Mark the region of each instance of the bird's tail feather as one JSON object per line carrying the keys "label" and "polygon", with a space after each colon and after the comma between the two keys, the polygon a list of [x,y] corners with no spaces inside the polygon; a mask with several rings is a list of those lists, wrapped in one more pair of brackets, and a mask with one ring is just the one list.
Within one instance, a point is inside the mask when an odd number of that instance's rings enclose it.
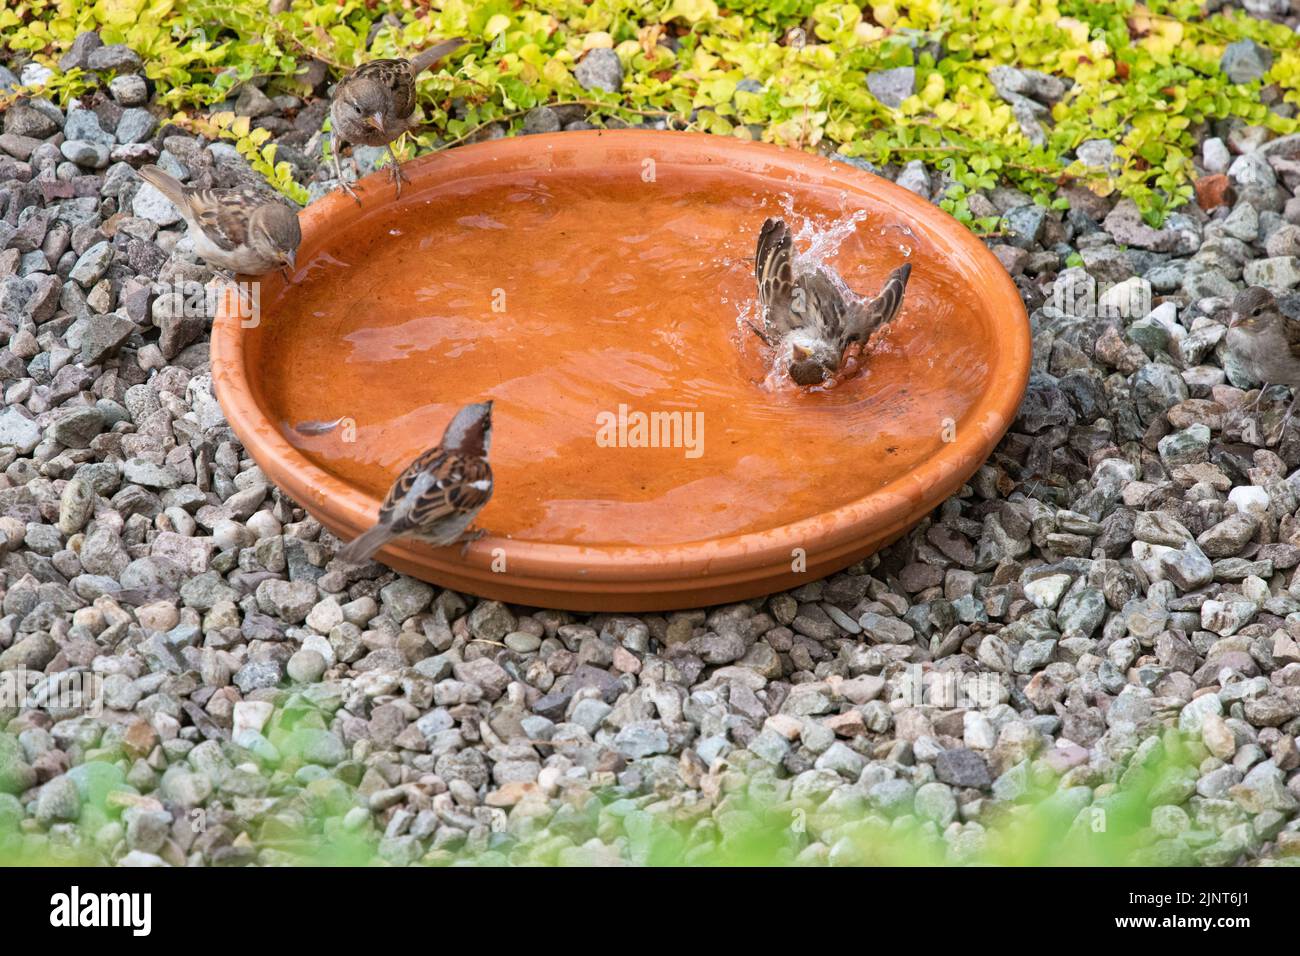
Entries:
{"label": "bird's tail feather", "polygon": [[435,63],[467,42],[464,38],[454,38],[442,42],[422,51],[410,59],[413,73],[417,75],[434,65]]}
{"label": "bird's tail feather", "polygon": [[183,210],[186,206],[184,194],[184,188],[181,182],[155,165],[145,165],[139,169],[139,175],[147,182],[154,186],[172,203]]}
{"label": "bird's tail feather", "polygon": [[361,564],[370,558],[376,551],[397,535],[388,525],[381,523],[371,528],[347,544],[338,554],[339,558],[350,564]]}

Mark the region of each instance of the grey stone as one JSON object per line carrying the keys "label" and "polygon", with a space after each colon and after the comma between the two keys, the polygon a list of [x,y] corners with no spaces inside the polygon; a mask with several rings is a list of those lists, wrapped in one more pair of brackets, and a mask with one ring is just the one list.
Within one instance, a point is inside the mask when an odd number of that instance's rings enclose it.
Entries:
{"label": "grey stone", "polygon": [[611,48],[595,48],[588,51],[577,64],[573,75],[584,90],[601,90],[612,93],[620,92],[623,81],[623,69],[618,56]]}
{"label": "grey stone", "polygon": [[1244,39],[1230,44],[1225,48],[1220,61],[1220,69],[1232,83],[1243,84],[1251,82],[1260,78],[1271,69],[1273,58],[1271,51],[1250,39]]}
{"label": "grey stone", "polygon": [[114,71],[118,73],[130,73],[139,72],[142,67],[141,57],[123,43],[104,46],[91,51],[87,59],[88,69],[96,71]]}
{"label": "grey stone", "polygon": [[630,723],[622,728],[614,738],[613,745],[617,751],[630,759],[638,759],[669,751],[669,736],[659,721],[643,720]]}
{"label": "grey stone", "polygon": [[904,100],[916,93],[915,67],[907,66],[890,69],[875,71],[867,74],[866,82],[869,90],[874,97],[884,105],[892,109],[898,108]]}
{"label": "grey stone", "polygon": [[110,314],[91,317],[82,335],[80,359],[84,366],[93,366],[116,354],[136,330],[136,326],[131,322],[116,315]]}
{"label": "grey stone", "polygon": [[960,787],[986,788],[992,783],[987,762],[981,754],[969,748],[957,748],[941,752],[935,759],[935,772],[938,780],[944,783]]}
{"label": "grey stone", "polygon": [[157,121],[148,110],[140,108],[128,108],[123,112],[116,129],[116,139],[118,143],[125,144],[143,143],[151,137],[157,125]]}

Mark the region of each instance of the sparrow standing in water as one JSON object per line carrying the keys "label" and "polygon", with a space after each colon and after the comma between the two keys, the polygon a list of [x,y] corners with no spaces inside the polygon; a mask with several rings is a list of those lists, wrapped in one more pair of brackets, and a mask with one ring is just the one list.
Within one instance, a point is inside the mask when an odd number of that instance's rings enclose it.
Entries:
{"label": "sparrow standing in water", "polygon": [[782,219],[770,218],[765,221],[758,239],[755,265],[764,329],[750,327],[769,345],[784,350],[788,374],[799,386],[817,385],[833,377],[841,369],[847,348],[854,344],[864,344],[875,329],[895,318],[901,306],[912,265],[905,264],[891,272],[878,296],[865,301],[849,301],[824,268],[795,274],[793,240],[789,228]]}
{"label": "sparrow standing in water", "polygon": [[250,188],[210,189],[187,187],[156,166],[146,165],[139,170],[140,177],[152,185],[177,207],[188,227],[188,234],[198,255],[211,266],[225,273],[232,282],[235,274],[260,275],[278,269],[293,270],[301,235],[297,214],[281,202]]}
{"label": "sparrow standing in water", "polygon": [[463,37],[442,42],[421,52],[409,60],[400,58],[375,60],[358,67],[337,83],[330,106],[331,128],[331,149],[335,173],[342,188],[360,205],[360,201],[350,184],[343,180],[338,149],[341,141],[387,148],[391,158],[390,177],[395,183],[398,198],[404,177],[391,144],[412,126],[416,104],[415,81],[419,74],[465,43]]}
{"label": "sparrow standing in water", "polygon": [[[471,523],[490,499],[493,489],[492,473],[488,459],[491,435],[491,400],[463,407],[447,427],[439,445],[421,454],[399,475],[380,508],[377,524],[346,545],[338,554],[348,564],[360,564],[393,538],[410,535],[423,539],[438,548],[460,541]],[[480,531],[467,537],[466,544],[484,532]]]}
{"label": "sparrow standing in water", "polygon": [[1253,379],[1261,383],[1261,389],[1252,408],[1256,408],[1270,384],[1283,384],[1291,387],[1295,394],[1281,426],[1285,429],[1300,396],[1300,323],[1283,315],[1273,294],[1264,288],[1255,286],[1241,291],[1233,299],[1226,340],[1228,349],[1244,371]]}

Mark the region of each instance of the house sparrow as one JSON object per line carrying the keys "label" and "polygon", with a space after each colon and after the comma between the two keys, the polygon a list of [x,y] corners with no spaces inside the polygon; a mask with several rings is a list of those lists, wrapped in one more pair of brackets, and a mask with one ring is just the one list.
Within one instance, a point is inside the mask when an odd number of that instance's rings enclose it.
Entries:
{"label": "house sparrow", "polygon": [[[438,446],[421,454],[399,475],[380,508],[377,524],[346,545],[339,553],[340,558],[350,564],[360,564],[391,539],[409,534],[427,541],[438,548],[460,541],[469,525],[490,499],[493,489],[493,478],[488,458],[491,434],[491,400],[463,407],[447,427]],[[470,535],[466,542],[482,535],[481,531]]]}
{"label": "house sparrow", "polygon": [[834,376],[841,369],[847,348],[854,344],[864,344],[875,329],[895,318],[901,306],[912,265],[905,264],[891,273],[877,297],[864,301],[849,301],[825,268],[795,274],[793,240],[789,229],[782,219],[770,218],[765,221],[758,239],[755,266],[764,330],[750,326],[768,345],[781,348],[788,357],[786,369],[797,385],[817,385]]}
{"label": "house sparrow", "polygon": [[[1261,287],[1250,287],[1238,293],[1233,299],[1226,340],[1228,349],[1242,369],[1253,379],[1263,384],[1252,408],[1256,407],[1271,383],[1288,385],[1300,395],[1300,323],[1283,315],[1273,294]],[[1295,397],[1283,421],[1283,429],[1294,411],[1296,402]]]}
{"label": "house sparrow", "polygon": [[351,186],[343,180],[339,159],[339,141],[386,147],[391,157],[390,176],[395,183],[398,198],[404,177],[391,144],[411,127],[416,108],[415,81],[419,74],[466,42],[462,37],[441,42],[409,59],[386,59],[371,61],[356,68],[336,84],[330,108],[331,126],[331,149],[336,176],[342,188],[359,204],[360,200]]}
{"label": "house sparrow", "polygon": [[235,274],[260,275],[278,269],[293,270],[301,235],[297,214],[281,202],[249,188],[224,189],[187,187],[156,166],[146,165],[139,170],[140,177],[152,185],[177,207],[188,226],[188,234],[198,255],[211,266],[233,278]]}

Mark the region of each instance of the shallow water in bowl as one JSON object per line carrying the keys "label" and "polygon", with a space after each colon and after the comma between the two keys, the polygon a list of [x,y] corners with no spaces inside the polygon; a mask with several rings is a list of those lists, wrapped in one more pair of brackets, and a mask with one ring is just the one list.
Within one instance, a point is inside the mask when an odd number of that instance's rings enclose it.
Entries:
{"label": "shallow water in bowl", "polygon": [[[321,467],[380,500],[401,468],[436,440],[457,408],[474,400],[495,399],[492,460],[497,490],[477,524],[516,540],[593,545],[664,545],[762,531],[825,512],[874,492],[936,452],[943,442],[946,418],[957,424],[988,384],[985,319],[928,241],[859,196],[734,170],[661,166],[653,183],[643,182],[638,168],[505,175],[446,183],[361,216],[300,257],[298,281],[264,304],[264,320],[247,334],[259,398],[287,439]],[[767,215],[785,215],[803,241],[832,232],[843,240],[827,260],[859,294],[874,294],[890,270],[909,260],[914,266],[901,316],[871,339],[859,374],[830,391],[805,391],[770,373],[772,355],[740,321],[756,314],[752,258],[757,231]],[[620,447],[616,422],[622,405],[635,443],[636,413],[681,413],[703,430],[674,436],[686,447]],[[322,435],[301,434],[294,424],[345,420]]]}

